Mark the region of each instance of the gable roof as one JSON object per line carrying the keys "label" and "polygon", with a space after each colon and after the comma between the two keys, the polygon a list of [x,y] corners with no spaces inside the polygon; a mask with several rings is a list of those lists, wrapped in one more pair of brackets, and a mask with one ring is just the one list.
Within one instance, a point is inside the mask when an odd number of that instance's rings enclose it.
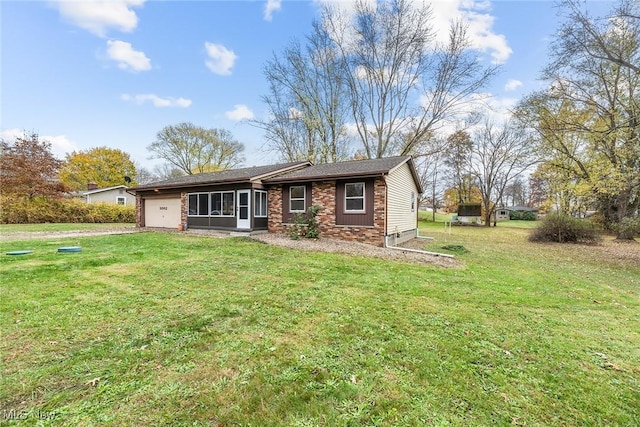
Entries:
{"label": "gable roof", "polygon": [[233,169],[215,172],[188,175],[138,186],[129,190],[138,191],[158,189],[180,188],[184,187],[208,185],[241,183],[245,183],[253,181],[257,181],[275,174],[285,172],[312,164],[307,161],[298,161],[289,163]]}
{"label": "gable roof", "polygon": [[86,195],[90,195],[114,190],[119,189],[127,189],[128,187],[124,185],[117,185],[119,186],[115,186],[103,188],[98,188],[98,189],[81,192],[81,195],[85,196]]}
{"label": "gable roof", "polygon": [[274,176],[265,180],[264,183],[274,183],[301,182],[339,179],[343,178],[366,177],[375,177],[387,175],[407,162],[419,192],[423,191],[411,156],[398,156],[387,158],[358,160],[314,165]]}

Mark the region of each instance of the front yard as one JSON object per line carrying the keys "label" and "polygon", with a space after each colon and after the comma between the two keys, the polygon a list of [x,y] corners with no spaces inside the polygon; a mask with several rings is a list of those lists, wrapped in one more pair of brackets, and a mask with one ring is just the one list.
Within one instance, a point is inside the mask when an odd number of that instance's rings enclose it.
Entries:
{"label": "front yard", "polygon": [[[423,225],[422,234],[436,237],[425,249],[444,253],[443,246],[464,248],[469,252],[457,255],[463,267],[445,268],[358,256],[284,249],[241,238],[223,239],[174,233],[148,233],[20,241],[4,238],[0,246],[2,377],[0,381],[0,423],[14,419],[49,425],[260,425],[618,425],[640,425],[640,244],[621,246],[609,241],[598,247],[528,244],[527,230],[503,226],[491,229],[462,227],[446,232],[441,224]],[[82,253],[57,254],[56,247],[82,245]],[[30,255],[7,256],[7,250],[34,249]]]}

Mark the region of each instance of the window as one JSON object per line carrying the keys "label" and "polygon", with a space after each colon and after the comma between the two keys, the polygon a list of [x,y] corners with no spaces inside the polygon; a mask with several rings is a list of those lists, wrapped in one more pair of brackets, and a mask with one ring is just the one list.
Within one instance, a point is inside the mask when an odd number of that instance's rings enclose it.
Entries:
{"label": "window", "polygon": [[116,199],[116,204],[121,205],[126,205],[126,198],[121,196],[117,196]]}
{"label": "window", "polygon": [[345,184],[345,212],[364,212],[365,200],[365,185],[364,181],[359,183],[349,183]]}
{"label": "window", "polygon": [[306,202],[306,188],[303,184],[302,186],[291,186],[289,190],[290,199],[289,212],[305,212],[306,208],[305,206]]}
{"label": "window", "polygon": [[411,207],[411,212],[415,212],[416,196],[414,192],[412,190],[411,195],[410,203]]}
{"label": "window", "polygon": [[267,217],[267,192],[260,190],[255,190],[254,197],[255,202],[254,203],[254,217]]}
{"label": "window", "polygon": [[208,216],[209,200],[209,193],[196,193],[194,194],[188,194],[188,212],[190,216]]}
{"label": "window", "polygon": [[211,193],[211,207],[210,216],[235,216],[235,198],[234,200],[235,193],[232,191],[228,191],[226,192],[217,192]]}

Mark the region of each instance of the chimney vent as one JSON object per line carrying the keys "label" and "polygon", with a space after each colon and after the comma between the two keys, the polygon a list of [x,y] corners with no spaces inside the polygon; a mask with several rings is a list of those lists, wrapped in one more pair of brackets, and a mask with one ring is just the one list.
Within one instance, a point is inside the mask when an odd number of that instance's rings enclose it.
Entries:
{"label": "chimney vent", "polygon": [[92,182],[91,182],[87,184],[87,190],[90,191],[98,189],[98,185],[96,183]]}

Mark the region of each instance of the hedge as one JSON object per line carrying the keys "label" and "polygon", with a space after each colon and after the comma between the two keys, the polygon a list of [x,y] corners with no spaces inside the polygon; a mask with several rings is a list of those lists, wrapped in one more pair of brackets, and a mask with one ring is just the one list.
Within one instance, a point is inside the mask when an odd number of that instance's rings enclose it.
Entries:
{"label": "hedge", "polygon": [[55,199],[41,198],[17,200],[4,197],[1,199],[2,205],[0,212],[0,222],[7,224],[52,223],[135,223],[135,207],[103,203],[91,204],[75,199]]}

